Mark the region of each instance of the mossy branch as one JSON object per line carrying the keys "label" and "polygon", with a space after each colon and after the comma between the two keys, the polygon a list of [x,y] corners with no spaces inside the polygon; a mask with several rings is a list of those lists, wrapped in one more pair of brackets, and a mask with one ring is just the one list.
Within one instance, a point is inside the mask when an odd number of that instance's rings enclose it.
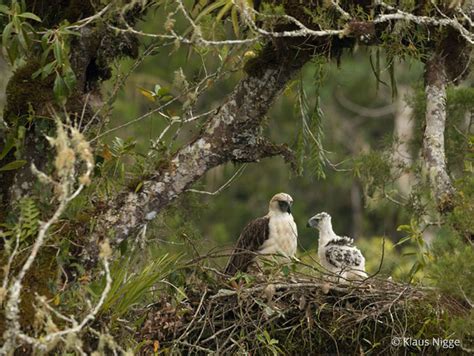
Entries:
{"label": "mossy branch", "polygon": [[274,51],[282,60],[276,65],[273,61],[266,67],[261,67],[242,80],[209,120],[201,132],[194,140],[177,151],[168,164],[161,167],[144,183],[141,192],[126,192],[110,203],[109,208],[98,217],[100,227],[95,236],[97,240],[113,232],[116,244],[137,232],[139,228],[151,220],[166,206],[184,192],[210,169],[227,162],[255,162],[266,157],[281,155],[288,161],[293,161],[292,154],[287,145],[275,145],[260,136],[264,117],[274,100],[293,76],[310,58],[310,51],[297,54],[291,48],[287,48],[285,54],[269,45],[267,51]]}

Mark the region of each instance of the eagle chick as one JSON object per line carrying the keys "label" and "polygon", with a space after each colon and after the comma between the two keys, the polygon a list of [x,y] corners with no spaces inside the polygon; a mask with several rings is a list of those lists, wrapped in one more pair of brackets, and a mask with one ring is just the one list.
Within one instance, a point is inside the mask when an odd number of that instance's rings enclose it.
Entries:
{"label": "eagle chick", "polygon": [[333,230],[331,220],[331,216],[325,212],[321,212],[308,220],[307,226],[315,228],[319,230],[319,238],[318,255],[322,266],[330,272],[345,280],[360,280],[368,277],[365,271],[365,258],[357,247],[353,246],[353,238],[337,236]]}

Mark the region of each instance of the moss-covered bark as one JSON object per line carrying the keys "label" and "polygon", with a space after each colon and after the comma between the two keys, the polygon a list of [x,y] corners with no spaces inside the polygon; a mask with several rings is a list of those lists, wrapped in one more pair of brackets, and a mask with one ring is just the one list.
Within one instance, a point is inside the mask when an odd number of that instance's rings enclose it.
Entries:
{"label": "moss-covered bark", "polygon": [[[41,170],[47,169],[46,163],[51,161],[51,152],[43,136],[54,129],[54,123],[50,118],[54,110],[58,112],[64,111],[55,103],[53,89],[55,76],[51,75],[45,79],[31,77],[40,67],[40,49],[32,49],[31,56],[27,59],[26,64],[16,70],[7,85],[6,94],[7,100],[3,115],[5,121],[9,126],[9,130],[2,132],[0,143],[4,144],[8,138],[18,138],[18,130],[23,130],[25,134],[21,146],[11,152],[1,161],[0,166],[19,159],[28,162],[22,168],[12,171],[0,172],[2,183],[0,187],[0,207],[6,210],[20,197],[31,192],[34,179],[29,168],[33,162]],[[138,42],[134,36],[126,34],[117,34],[106,26],[92,24],[78,29],[79,36],[71,36],[69,61],[77,79],[77,83],[66,104],[66,110],[71,119],[83,115],[82,121],[83,125],[88,124],[101,103],[100,83],[110,78],[111,74],[110,64],[113,60],[125,56],[137,57],[138,53]],[[44,20],[40,25],[53,28],[64,21],[74,22],[94,14],[99,2],[64,0],[53,4],[48,1],[27,1],[27,10],[36,13]],[[129,16],[139,16],[141,12],[137,11]],[[100,122],[99,116],[90,127]]]}
{"label": "moss-covered bark", "polygon": [[[34,263],[33,267],[26,275],[24,281],[24,288],[21,294],[20,311],[20,324],[24,330],[33,330],[33,325],[35,321],[36,308],[35,307],[37,296],[43,296],[50,300],[54,297],[54,292],[50,287],[56,285],[59,278],[57,258],[57,250],[54,248],[46,248]],[[17,259],[10,273],[13,275],[17,273],[27,256],[26,254]],[[0,336],[5,330],[5,319],[0,317]],[[1,260],[1,265],[5,265],[5,261]],[[2,315],[4,311],[0,308]]]}

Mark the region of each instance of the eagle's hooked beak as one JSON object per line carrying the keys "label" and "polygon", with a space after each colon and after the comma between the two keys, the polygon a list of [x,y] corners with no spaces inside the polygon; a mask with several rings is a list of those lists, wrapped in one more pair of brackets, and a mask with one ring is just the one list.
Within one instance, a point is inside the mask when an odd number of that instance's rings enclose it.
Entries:
{"label": "eagle's hooked beak", "polygon": [[309,219],[306,225],[307,228],[312,228],[316,226],[317,226],[317,225],[320,220],[320,219],[316,217],[313,217]]}
{"label": "eagle's hooked beak", "polygon": [[291,214],[291,203],[287,201],[278,201],[279,206],[281,211],[286,212],[289,214]]}

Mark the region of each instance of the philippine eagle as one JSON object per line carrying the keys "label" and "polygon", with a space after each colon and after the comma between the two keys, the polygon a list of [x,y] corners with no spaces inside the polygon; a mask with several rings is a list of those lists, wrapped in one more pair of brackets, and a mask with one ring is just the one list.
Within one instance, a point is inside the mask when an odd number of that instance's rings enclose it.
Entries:
{"label": "philippine eagle", "polygon": [[238,271],[247,271],[254,261],[257,255],[281,255],[286,260],[290,260],[290,258],[295,256],[297,247],[297,227],[292,216],[291,211],[293,200],[291,196],[285,193],[279,193],[273,196],[269,204],[269,209],[268,214],[263,217],[257,218],[246,225],[239,238],[225,270],[226,274],[233,275]]}
{"label": "philippine eagle", "polygon": [[318,255],[322,266],[332,273],[347,280],[363,279],[368,277],[365,271],[365,259],[360,250],[353,245],[353,239],[348,237],[343,237],[337,236],[333,230],[331,220],[331,216],[325,212],[321,212],[308,220],[307,226],[315,228],[319,230],[319,238]]}

